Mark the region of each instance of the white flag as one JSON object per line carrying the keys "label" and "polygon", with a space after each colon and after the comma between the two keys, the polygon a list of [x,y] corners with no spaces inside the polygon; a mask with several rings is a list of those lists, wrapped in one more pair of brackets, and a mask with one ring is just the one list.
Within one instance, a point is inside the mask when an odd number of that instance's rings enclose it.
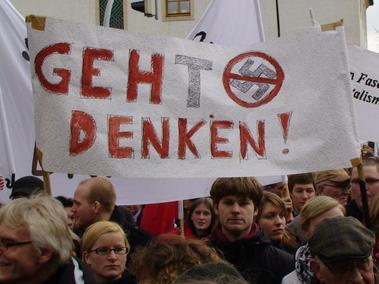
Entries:
{"label": "white flag", "polygon": [[215,0],[211,1],[202,17],[192,31],[188,34],[187,38],[199,41],[226,45],[243,46],[247,46],[255,43],[264,41],[264,35],[259,2],[258,0]]}
{"label": "white flag", "polygon": [[[10,180],[12,174],[15,174],[16,178],[31,174],[32,160],[35,139],[34,135],[33,112],[32,91],[28,58],[28,53],[26,43],[26,26],[23,18],[15,9],[12,5],[9,0],[0,1],[0,108],[0,158],[0,175]],[[8,198],[10,194],[10,190],[6,188],[6,182],[0,190],[0,201],[5,202]]]}

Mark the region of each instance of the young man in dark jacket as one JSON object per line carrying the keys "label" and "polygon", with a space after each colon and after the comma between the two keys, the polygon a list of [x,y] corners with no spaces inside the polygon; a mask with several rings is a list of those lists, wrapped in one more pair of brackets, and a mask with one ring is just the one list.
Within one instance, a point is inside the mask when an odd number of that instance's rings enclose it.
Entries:
{"label": "young man in dark jacket", "polygon": [[292,256],[286,252],[276,248],[267,241],[263,237],[254,221],[262,196],[262,190],[260,185],[255,178],[249,177],[241,178],[219,178],[213,183],[210,194],[213,200],[216,213],[218,217],[218,224],[211,238],[211,244],[222,252],[228,262],[233,264],[242,275],[251,283],[267,284],[270,283],[281,283],[282,278],[294,269],[294,261]]}

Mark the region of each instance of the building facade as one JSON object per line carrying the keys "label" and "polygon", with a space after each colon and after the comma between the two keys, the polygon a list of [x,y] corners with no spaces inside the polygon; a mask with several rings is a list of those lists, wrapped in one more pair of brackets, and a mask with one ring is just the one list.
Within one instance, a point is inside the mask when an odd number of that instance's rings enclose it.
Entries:
{"label": "building facade", "polygon": [[[366,11],[369,1],[365,0],[278,0],[260,0],[263,23],[266,40],[277,38],[280,29],[280,36],[294,30],[312,25],[310,14],[310,8],[314,19],[321,24],[333,22],[343,19],[348,43],[363,47],[367,47]],[[113,0],[115,7],[112,11],[113,25],[132,31],[173,36],[183,38],[188,34],[202,15],[211,0],[145,0],[147,13],[157,15],[152,17],[145,17],[144,14],[131,8],[131,0]],[[23,16],[31,14],[54,17],[64,19],[92,24],[102,24],[105,12],[107,0],[67,0],[63,1],[57,0],[10,0]],[[238,5],[239,0],[227,0],[233,1]]]}

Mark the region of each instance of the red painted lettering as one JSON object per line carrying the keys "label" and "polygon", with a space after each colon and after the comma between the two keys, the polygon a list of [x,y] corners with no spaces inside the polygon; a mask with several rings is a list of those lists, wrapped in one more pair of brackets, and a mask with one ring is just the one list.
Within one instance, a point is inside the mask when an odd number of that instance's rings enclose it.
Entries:
{"label": "red painted lettering", "polygon": [[247,158],[247,144],[249,143],[257,154],[261,157],[265,157],[265,122],[263,121],[258,121],[258,143],[256,142],[251,133],[248,127],[245,123],[241,122],[239,123],[240,135],[240,148],[242,160]]}
{"label": "red painted lettering", "polygon": [[169,118],[162,118],[162,142],[160,143],[156,133],[153,125],[149,118],[143,118],[142,121],[142,159],[146,159],[150,157],[149,152],[149,148],[150,142],[152,145],[159,154],[161,159],[168,158],[169,150],[169,140],[170,136],[169,125]]}
{"label": "red painted lettering", "polygon": [[109,153],[112,158],[133,158],[133,148],[129,147],[120,147],[120,138],[128,138],[133,137],[133,132],[129,131],[120,132],[120,126],[123,124],[133,124],[133,117],[128,116],[124,116],[110,115],[108,118],[109,129],[108,132],[108,145]]}
{"label": "red painted lettering", "polygon": [[[70,140],[70,144],[69,151],[71,156],[74,156],[86,151],[92,146],[95,141],[96,137],[96,124],[94,118],[90,115],[84,112],[80,111],[73,111],[72,114],[70,126],[71,131]],[[84,133],[85,137],[81,138],[79,134]]]}
{"label": "red painted lettering", "polygon": [[191,140],[191,137],[206,123],[204,119],[200,121],[192,127],[190,131],[187,132],[187,119],[183,118],[179,118],[178,123],[179,138],[178,139],[178,158],[184,160],[186,157],[186,145],[196,158],[200,158],[200,156],[196,147]]}
{"label": "red painted lettering", "polygon": [[109,61],[113,60],[113,53],[111,50],[105,49],[85,48],[83,52],[82,76],[81,81],[81,92],[82,96],[92,98],[106,98],[110,96],[110,88],[101,87],[92,85],[92,76],[100,76],[100,71],[98,68],[94,68],[93,64],[95,60],[100,60]]}
{"label": "red painted lettering", "polygon": [[139,60],[140,56],[137,50],[131,50],[130,54],[129,63],[128,88],[127,86],[127,101],[132,102],[137,100],[137,87],[139,83],[147,83],[151,84],[150,103],[157,104],[161,103],[161,93],[162,81],[163,67],[164,57],[159,54],[153,54],[151,60],[152,72],[140,71],[139,68]]}
{"label": "red painted lettering", "polygon": [[212,157],[217,158],[228,158],[232,157],[233,152],[231,151],[219,151],[217,145],[220,144],[225,144],[229,142],[229,139],[222,137],[218,136],[218,130],[219,128],[224,129],[229,129],[233,128],[234,123],[231,121],[215,121],[211,122],[210,130],[211,136],[211,153]]}
{"label": "red painted lettering", "polygon": [[43,73],[42,68],[43,64],[47,57],[55,53],[62,54],[69,54],[71,46],[69,43],[57,43],[47,47],[43,49],[36,55],[35,60],[35,72],[43,88],[50,92],[58,94],[67,95],[71,72],[71,71],[66,69],[60,68],[53,68],[53,74],[60,77],[62,79],[57,83],[52,83],[48,81]]}

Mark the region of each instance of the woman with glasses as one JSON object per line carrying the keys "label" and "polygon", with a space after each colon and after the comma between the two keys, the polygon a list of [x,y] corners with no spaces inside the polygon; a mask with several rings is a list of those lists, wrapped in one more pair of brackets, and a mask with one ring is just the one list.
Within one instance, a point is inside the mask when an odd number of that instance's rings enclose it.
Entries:
{"label": "woman with glasses", "polygon": [[136,283],[126,269],[126,261],[130,246],[126,236],[122,228],[117,223],[106,221],[101,221],[93,224],[87,228],[83,236],[81,245],[83,262],[89,266],[94,273],[96,283],[110,283],[114,284],[119,283],[126,283],[124,284]]}

